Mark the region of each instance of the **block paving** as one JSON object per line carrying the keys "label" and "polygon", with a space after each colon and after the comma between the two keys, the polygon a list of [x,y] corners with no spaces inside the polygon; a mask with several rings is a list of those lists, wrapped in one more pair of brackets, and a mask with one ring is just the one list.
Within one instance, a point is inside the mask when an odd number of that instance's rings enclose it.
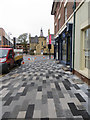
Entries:
{"label": "block paving", "polygon": [[65,71],[61,68],[64,66],[60,64],[56,64],[54,60],[45,59],[38,57],[38,59],[32,62],[31,63],[26,61],[25,64],[24,64],[17,68],[13,70],[9,73],[0,79],[0,111],[0,115],[2,119],[15,119],[19,118],[24,119],[39,118],[43,120],[48,120],[51,118],[61,120],[70,120],[68,119],[75,120],[79,119],[82,120],[90,120],[90,88],[87,84],[82,82],[79,78],[68,71]]}

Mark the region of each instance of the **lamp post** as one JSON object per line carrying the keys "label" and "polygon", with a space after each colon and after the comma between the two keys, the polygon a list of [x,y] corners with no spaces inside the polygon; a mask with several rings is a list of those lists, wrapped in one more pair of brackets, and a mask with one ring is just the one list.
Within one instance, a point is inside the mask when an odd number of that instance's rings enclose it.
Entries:
{"label": "lamp post", "polygon": [[74,0],[73,13],[74,11],[73,24],[73,75],[74,73],[74,64],[75,52],[75,20],[76,12],[75,14],[76,4],[76,0]]}

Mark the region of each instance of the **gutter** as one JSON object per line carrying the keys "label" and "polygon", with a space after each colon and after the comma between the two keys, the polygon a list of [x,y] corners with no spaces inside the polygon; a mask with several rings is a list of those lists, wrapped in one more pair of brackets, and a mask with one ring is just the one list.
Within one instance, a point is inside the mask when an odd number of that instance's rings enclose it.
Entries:
{"label": "gutter", "polygon": [[74,11],[73,24],[73,66],[72,71],[73,69],[73,75],[74,73],[74,64],[75,52],[75,23],[76,11],[75,12],[76,6],[76,0],[74,0],[73,13]]}

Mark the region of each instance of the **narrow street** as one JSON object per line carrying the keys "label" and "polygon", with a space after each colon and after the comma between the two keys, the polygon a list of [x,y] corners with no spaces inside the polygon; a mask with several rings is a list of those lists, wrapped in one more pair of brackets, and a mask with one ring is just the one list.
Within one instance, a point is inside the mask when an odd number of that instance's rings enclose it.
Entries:
{"label": "narrow street", "polygon": [[49,60],[48,57],[38,56],[35,58],[33,55],[29,61],[27,56],[24,56],[24,61],[25,63],[15,69],[11,70],[11,72],[6,75],[5,76],[0,78],[0,97],[1,101],[0,104],[2,115],[1,115],[3,119],[6,118],[13,118],[11,119],[18,118],[23,118],[27,119],[34,118],[48,118],[46,119],[53,118],[57,118],[61,120],[60,118],[69,120],[70,118],[84,120],[90,119],[90,88],[87,84],[82,82],[79,78],[68,71],[67,72],[63,71],[62,67],[64,67],[60,64],[57,64],[53,59]]}

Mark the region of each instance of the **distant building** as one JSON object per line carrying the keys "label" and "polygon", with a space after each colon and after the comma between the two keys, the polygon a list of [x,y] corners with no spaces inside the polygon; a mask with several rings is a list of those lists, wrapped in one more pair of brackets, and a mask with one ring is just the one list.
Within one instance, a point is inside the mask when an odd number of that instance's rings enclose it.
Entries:
{"label": "distant building", "polygon": [[[16,49],[23,49],[24,54],[26,51],[22,44],[20,43],[16,43]],[[27,52],[29,53],[30,48],[30,44],[28,42],[27,47]]]}
{"label": "distant building", "polygon": [[[28,53],[30,53],[31,55],[35,55],[33,54],[38,55],[44,54],[42,55],[48,55],[49,53],[48,47],[47,38],[43,36],[43,31],[41,28],[40,32],[40,36],[38,37],[37,35],[34,37],[29,36],[29,43],[27,45],[27,49]],[[51,34],[52,43],[50,52],[52,53],[50,54],[54,54],[54,36],[55,35]],[[20,43],[16,43],[16,48],[19,49],[23,49],[24,53],[25,51],[25,50],[22,44]]]}
{"label": "distant building", "polygon": [[30,44],[29,42],[30,46],[30,54],[34,54],[35,50],[36,52],[36,47],[38,44],[38,36],[37,35],[34,37],[30,37],[30,42],[29,40]]}
{"label": "distant building", "polygon": [[[48,43],[47,38],[48,40],[48,37],[44,37],[43,34],[43,30],[41,28],[40,35],[38,38],[38,45],[36,47],[36,54],[40,54],[47,55],[49,54]],[[54,54],[54,44],[53,46],[54,40],[54,35],[51,35],[52,43],[50,53],[53,54]]]}
{"label": "distant building", "polygon": [[13,39],[12,41],[9,35],[7,35],[7,34],[3,28],[0,28],[0,45],[10,45],[8,46],[13,47]]}

